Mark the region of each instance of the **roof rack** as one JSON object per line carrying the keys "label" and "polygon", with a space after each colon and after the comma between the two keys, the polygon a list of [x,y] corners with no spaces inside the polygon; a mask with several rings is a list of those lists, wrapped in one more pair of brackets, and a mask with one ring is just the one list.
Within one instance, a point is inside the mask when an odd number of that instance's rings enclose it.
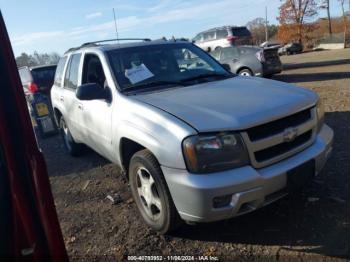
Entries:
{"label": "roof rack", "polygon": [[118,38],[114,39],[110,39],[97,41],[89,42],[82,44],[81,47],[88,46],[88,45],[92,45],[100,43],[115,41],[151,41],[151,39],[147,38]]}
{"label": "roof rack", "polygon": [[97,46],[97,44],[102,43],[116,41],[151,41],[151,39],[147,38],[117,38],[115,39],[111,39],[96,41],[84,43],[80,46],[79,47],[75,47],[68,49],[65,53],[72,51],[75,51],[80,49],[84,47],[93,46]]}

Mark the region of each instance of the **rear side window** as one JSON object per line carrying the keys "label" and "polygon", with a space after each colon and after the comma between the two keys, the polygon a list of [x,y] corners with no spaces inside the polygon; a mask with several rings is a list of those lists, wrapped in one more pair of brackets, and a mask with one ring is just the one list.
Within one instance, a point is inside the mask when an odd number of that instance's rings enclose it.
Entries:
{"label": "rear side window", "polygon": [[32,81],[32,79],[29,69],[27,67],[19,69],[19,73],[22,84],[28,83]]}
{"label": "rear side window", "polygon": [[238,51],[236,47],[229,47],[227,48],[223,48],[222,51],[221,59],[223,60],[234,59],[232,58],[237,58],[239,55]]}
{"label": "rear side window", "polygon": [[68,65],[67,72],[66,71],[64,86],[71,89],[76,89],[78,84],[78,75],[80,62],[81,58],[81,53],[72,55]]}
{"label": "rear side window", "polygon": [[58,86],[61,86],[63,77],[63,71],[66,63],[67,57],[62,57],[59,61],[57,67],[55,75],[54,84]]}
{"label": "rear side window", "polygon": [[228,32],[227,29],[221,29],[223,30],[218,30],[216,34],[216,38],[218,39],[222,39],[227,37],[228,36]]}

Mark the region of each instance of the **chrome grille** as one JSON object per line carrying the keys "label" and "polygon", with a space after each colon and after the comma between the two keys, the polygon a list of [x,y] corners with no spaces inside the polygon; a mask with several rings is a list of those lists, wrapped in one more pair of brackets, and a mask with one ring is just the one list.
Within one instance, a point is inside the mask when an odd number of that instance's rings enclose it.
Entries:
{"label": "chrome grille", "polygon": [[317,124],[316,109],[314,108],[308,108],[292,115],[264,124],[251,128],[242,133],[242,136],[247,146],[251,161],[253,166],[257,168],[261,168],[270,165],[293,155],[301,151],[312,144],[315,138]]}

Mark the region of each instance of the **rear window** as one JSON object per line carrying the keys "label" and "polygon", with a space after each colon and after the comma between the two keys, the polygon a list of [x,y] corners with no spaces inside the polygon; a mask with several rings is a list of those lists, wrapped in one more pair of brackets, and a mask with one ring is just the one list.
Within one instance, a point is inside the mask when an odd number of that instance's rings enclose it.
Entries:
{"label": "rear window", "polygon": [[61,86],[63,77],[63,71],[66,63],[67,57],[64,57],[60,59],[58,63],[55,75],[55,77],[54,81],[55,85],[60,86]]}
{"label": "rear window", "polygon": [[28,83],[32,81],[32,79],[29,69],[27,67],[19,69],[19,73],[22,84]]}
{"label": "rear window", "polygon": [[48,67],[45,67],[32,69],[31,72],[34,82],[38,85],[52,85],[53,83],[56,70],[56,66],[52,66]]}
{"label": "rear window", "polygon": [[239,37],[246,36],[251,36],[251,34],[249,30],[245,27],[241,27],[243,28],[231,28],[232,32],[232,35],[235,36],[241,36]]}

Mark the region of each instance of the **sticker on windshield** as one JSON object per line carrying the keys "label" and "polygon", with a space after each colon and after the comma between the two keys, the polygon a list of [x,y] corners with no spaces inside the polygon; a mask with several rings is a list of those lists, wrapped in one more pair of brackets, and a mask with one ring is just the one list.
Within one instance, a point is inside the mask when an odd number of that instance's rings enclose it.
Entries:
{"label": "sticker on windshield", "polygon": [[140,82],[153,76],[154,76],[150,70],[142,63],[140,66],[134,67],[130,69],[126,69],[125,71],[125,75],[130,81],[133,84]]}

